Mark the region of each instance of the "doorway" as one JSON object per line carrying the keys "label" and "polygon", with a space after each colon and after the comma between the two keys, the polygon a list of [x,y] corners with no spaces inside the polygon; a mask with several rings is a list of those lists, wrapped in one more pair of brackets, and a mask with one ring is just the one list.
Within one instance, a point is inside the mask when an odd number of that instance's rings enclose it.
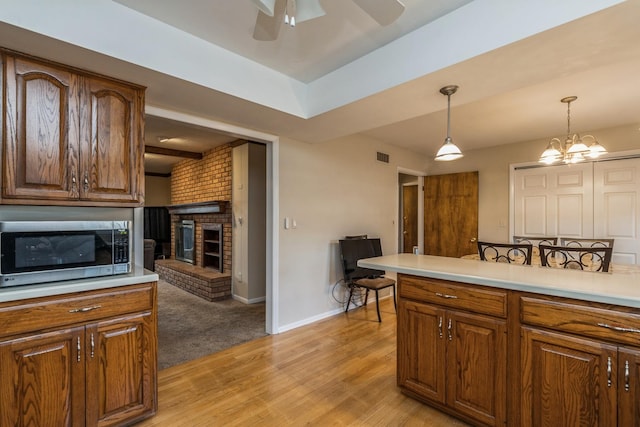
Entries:
{"label": "doorway", "polygon": [[423,176],[419,172],[403,170],[398,175],[399,194],[398,213],[399,218],[398,225],[398,253],[411,253],[416,250],[422,254],[423,240],[423,222],[421,221],[423,208]]}

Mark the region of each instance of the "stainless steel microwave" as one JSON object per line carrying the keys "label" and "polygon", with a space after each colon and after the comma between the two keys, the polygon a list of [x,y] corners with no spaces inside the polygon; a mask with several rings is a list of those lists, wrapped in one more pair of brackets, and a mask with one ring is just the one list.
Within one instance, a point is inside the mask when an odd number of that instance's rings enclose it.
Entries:
{"label": "stainless steel microwave", "polygon": [[12,286],[113,275],[131,272],[130,251],[130,221],[0,221],[0,287]]}

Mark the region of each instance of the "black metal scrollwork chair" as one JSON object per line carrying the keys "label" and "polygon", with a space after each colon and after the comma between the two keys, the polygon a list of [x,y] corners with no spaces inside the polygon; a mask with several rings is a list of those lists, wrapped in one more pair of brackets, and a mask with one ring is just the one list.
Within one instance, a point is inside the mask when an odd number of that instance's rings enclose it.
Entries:
{"label": "black metal scrollwork chair", "polygon": [[381,318],[379,304],[379,291],[383,289],[391,287],[393,292],[394,309],[396,307],[396,299],[395,280],[384,277],[384,271],[364,268],[357,266],[357,261],[361,259],[374,257],[382,255],[380,238],[364,238],[360,235],[353,238],[344,239],[339,241],[341,260],[345,283],[349,290],[349,295],[345,310],[347,312],[352,301],[354,290],[360,288],[365,289],[365,297],[363,305],[366,306],[370,289],[375,292],[378,321],[381,322]]}
{"label": "black metal scrollwork chair", "polygon": [[584,238],[560,238],[560,246],[575,247],[608,247],[613,248],[615,239],[611,238],[596,239]]}
{"label": "black metal scrollwork chair", "polygon": [[532,244],[519,244],[497,243],[478,241],[477,243],[480,259],[484,261],[491,261],[507,263],[531,265],[531,261],[533,249]]}
{"label": "black metal scrollwork chair", "polygon": [[613,248],[611,247],[582,247],[560,246],[554,246],[540,245],[540,258],[542,267],[550,267],[570,269],[575,269],[600,272],[608,272],[609,270]]}
{"label": "black metal scrollwork chair", "polygon": [[529,244],[533,245],[533,255],[539,255],[539,244],[552,245],[558,245],[558,237],[522,236],[513,236],[513,243],[518,244]]}

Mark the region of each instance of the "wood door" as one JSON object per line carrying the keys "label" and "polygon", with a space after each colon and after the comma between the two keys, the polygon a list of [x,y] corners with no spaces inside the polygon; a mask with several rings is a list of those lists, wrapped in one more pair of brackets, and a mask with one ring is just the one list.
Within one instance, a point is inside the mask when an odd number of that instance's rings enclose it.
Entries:
{"label": "wood door", "polygon": [[617,347],[600,342],[531,328],[522,328],[522,426],[589,426],[612,427],[617,425],[616,367],[617,355]]}
{"label": "wood door", "polygon": [[593,238],[615,238],[612,262],[623,264],[640,264],[640,158],[594,163],[594,225]]}
{"label": "wood door", "polygon": [[445,365],[444,310],[428,305],[401,299],[398,306],[398,330],[405,331],[398,335],[397,345],[398,385],[407,389],[435,402],[445,403]]}
{"label": "wood door", "polygon": [[80,175],[80,198],[99,201],[134,202],[143,201],[143,130],[142,111],[144,103],[143,91],[104,79],[86,77],[81,122],[81,132],[82,138],[81,153],[83,160]]}
{"label": "wood door", "polygon": [[78,144],[79,140],[77,77],[71,72],[54,68],[38,62],[11,56],[3,55],[5,91],[4,96],[4,137],[3,185],[2,190],[4,198],[15,199],[71,200],[77,197]]}
{"label": "wood door", "polygon": [[150,311],[95,324],[87,327],[86,340],[89,353],[87,357],[87,426],[102,426],[121,425],[154,413],[157,407],[157,401],[155,381],[157,366],[155,321]]}
{"label": "wood door", "polygon": [[618,357],[618,425],[640,427],[640,349],[623,348],[619,348]]}
{"label": "wood door", "polygon": [[478,171],[462,173],[426,176],[424,180],[424,236],[424,254],[454,257],[460,257],[467,254],[477,253],[478,217]]}
{"label": "wood door", "polygon": [[3,342],[0,346],[0,426],[85,426],[84,410],[85,388],[85,363],[82,345],[84,337],[84,328],[80,327],[13,339]]}
{"label": "wood door", "polygon": [[506,391],[507,357],[506,321],[485,316],[448,310],[446,319],[447,361],[447,405],[460,413],[468,416],[484,424],[494,426],[503,426],[506,422],[506,406],[507,400]]}
{"label": "wood door", "polygon": [[403,189],[402,201],[403,217],[403,253],[413,253],[413,247],[418,245],[418,225],[417,221],[418,207],[418,185],[406,185],[402,187]]}

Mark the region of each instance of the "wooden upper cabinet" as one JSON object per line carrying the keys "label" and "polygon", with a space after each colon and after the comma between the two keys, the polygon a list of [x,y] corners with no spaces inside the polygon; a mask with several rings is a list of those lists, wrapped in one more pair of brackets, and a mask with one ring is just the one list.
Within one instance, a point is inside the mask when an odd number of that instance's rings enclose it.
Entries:
{"label": "wooden upper cabinet", "polygon": [[90,78],[85,86],[88,102],[84,111],[88,117],[83,122],[83,143],[82,152],[87,155],[83,162],[85,168],[81,174],[84,197],[94,200],[136,201],[139,196],[140,185],[137,171],[143,170],[141,161],[143,150],[138,141],[142,140],[141,106],[142,102],[139,91],[104,79]]}
{"label": "wooden upper cabinet", "polygon": [[143,203],[143,128],[144,88],[3,50],[2,55],[2,79],[4,83],[3,104],[4,125],[3,134],[3,169],[2,202],[6,204],[38,204],[46,200],[48,204],[69,205],[134,205]]}

